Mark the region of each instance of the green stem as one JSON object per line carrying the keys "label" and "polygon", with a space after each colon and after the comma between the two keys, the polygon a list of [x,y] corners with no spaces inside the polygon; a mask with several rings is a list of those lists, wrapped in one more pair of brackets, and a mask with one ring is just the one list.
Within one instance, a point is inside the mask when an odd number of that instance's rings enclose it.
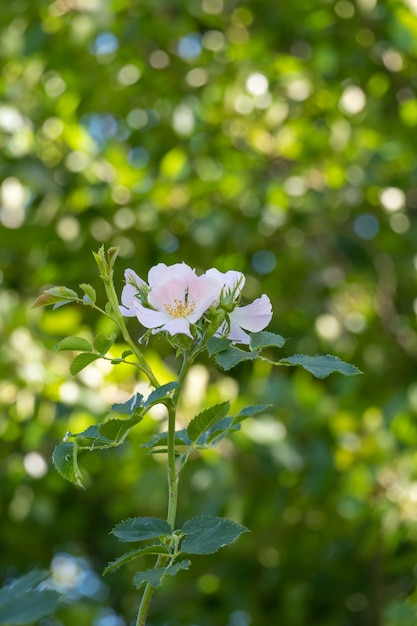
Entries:
{"label": "green stem", "polygon": [[[180,394],[189,368],[198,352],[196,351],[192,354],[184,354],[182,366],[178,378],[179,385],[175,391],[172,400],[172,405],[168,407],[168,449],[167,454],[168,490],[168,502],[167,521],[174,530],[175,526],[178,497],[179,473],[176,462],[175,441],[176,415]],[[147,584],[142,597],[137,617],[136,626],[145,626],[148,612],[154,589],[153,585]],[[164,565],[168,557],[160,555],[157,560],[154,567],[155,569]]]}
{"label": "green stem", "polygon": [[138,367],[148,378],[151,384],[156,388],[160,386],[160,385],[153,372],[138,347],[130,336],[123,318],[120,312],[118,299],[113,284],[112,275],[107,279],[103,279],[104,281],[106,293],[114,315],[113,319],[118,326],[125,341],[133,351],[138,361]]}

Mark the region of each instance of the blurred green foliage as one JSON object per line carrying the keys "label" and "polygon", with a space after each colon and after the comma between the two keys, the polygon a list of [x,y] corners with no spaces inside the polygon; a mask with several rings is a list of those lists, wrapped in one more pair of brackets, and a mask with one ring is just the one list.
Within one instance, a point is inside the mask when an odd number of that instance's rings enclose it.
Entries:
{"label": "blurred green foliage", "polygon": [[[417,116],[417,9],[414,0],[296,0],[292,2],[204,0],[14,0],[3,5],[0,18],[0,288],[0,448],[1,580],[23,573],[31,566],[51,567],[57,588],[68,592],[68,602],[47,625],[124,626],[134,618],[138,600],[128,568],[100,581],[99,572],[118,555],[118,542],[107,533],[120,520],[133,515],[164,515],[165,483],[163,459],[147,456],[139,445],[164,424],[161,412],[136,428],[128,443],[115,451],[83,455],[81,462],[89,488],[84,492],[63,481],[51,466],[51,452],[69,429],[76,432],[103,418],[112,402],[123,401],[142,383],[127,366],[111,368],[97,362],[71,379],[68,358],[52,348],[63,336],[113,332],[87,308],[68,306],[54,312],[30,309],[41,290],[52,285],[91,283],[103,297],[91,251],[103,244],[121,248],[116,272],[121,291],[124,268],[133,267],[143,278],[154,263],[184,261],[201,272],[210,267],[241,270],[247,275],[246,298],[269,294],[275,313],[270,329],[290,338],[281,354],[331,352],[363,369],[365,376],[317,381],[301,370],[271,372],[267,364],[245,364],[226,376],[204,361],[192,369],[183,415],[184,423],[206,404],[231,399],[235,404],[272,403],[270,414],[250,419],[232,440],[186,467],[180,498],[180,522],[200,512],[230,516],[253,530],[219,555],[203,558],[159,591],[150,616],[151,625],[256,626],[266,621],[291,626],[411,626],[417,622],[417,388],[416,373],[417,171],[415,163]],[[156,337],[147,354],[163,383],[172,379],[177,363]],[[141,334],[133,319],[130,327],[134,336]]]}

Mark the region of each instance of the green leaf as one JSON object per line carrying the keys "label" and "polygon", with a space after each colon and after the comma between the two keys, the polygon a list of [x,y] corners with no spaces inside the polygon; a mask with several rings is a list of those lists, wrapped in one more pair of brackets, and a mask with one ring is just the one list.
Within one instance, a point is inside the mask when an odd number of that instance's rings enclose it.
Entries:
{"label": "green leaf", "polygon": [[181,544],[181,552],[188,554],[211,554],[217,551],[221,548],[232,543],[243,533],[249,531],[246,527],[241,525],[234,521],[224,518],[213,516],[206,515],[193,518],[185,523],[182,530],[185,536]]}
{"label": "green leaf", "polygon": [[100,358],[100,356],[96,354],[89,352],[84,352],[84,353],[77,355],[72,362],[70,367],[70,371],[72,375],[76,375],[78,373],[87,366],[96,360]]}
{"label": "green leaf", "polygon": [[326,378],[330,373],[338,372],[346,376],[362,374],[360,370],[354,366],[341,360],[336,356],[330,355],[322,355],[310,356],[301,354],[297,354],[281,360],[278,362],[284,365],[299,365],[318,378]]}
{"label": "green leaf", "polygon": [[133,354],[133,351],[131,350],[127,350],[123,352],[121,356],[122,359],[126,359],[129,356]]}
{"label": "green leaf", "polygon": [[106,354],[113,344],[116,336],[107,337],[103,335],[99,334],[94,339],[94,347],[97,352],[101,354]]}
{"label": "green leaf", "polygon": [[250,352],[232,346],[226,350],[221,352],[217,355],[215,360],[218,365],[223,369],[227,371],[243,361],[256,359],[260,353],[254,351]]}
{"label": "green leaf", "polygon": [[234,423],[242,421],[247,418],[263,412],[269,407],[273,405],[270,404],[262,404],[258,405],[249,405],[243,408],[239,413],[234,419]]}
{"label": "green leaf", "polygon": [[114,571],[123,565],[131,561],[144,555],[150,554],[154,555],[165,554],[169,554],[168,548],[163,545],[152,545],[145,548],[138,549],[130,552],[126,553],[114,561],[110,562],[103,572],[103,576],[113,571]]}
{"label": "green leaf", "polygon": [[206,345],[208,353],[210,357],[214,356],[216,354],[225,350],[230,346],[232,342],[226,338],[210,337],[207,341]]}
{"label": "green leaf", "polygon": [[48,577],[48,572],[36,570],[15,580],[3,587],[0,591],[0,624],[6,624],[12,626],[18,626],[26,624],[30,624],[54,612],[57,602],[61,596],[58,592],[47,589],[37,590],[33,588]]}
{"label": "green leaf", "polygon": [[186,570],[190,567],[191,563],[189,560],[184,560],[164,568],[158,568],[137,573],[134,577],[133,581],[136,588],[139,589],[142,584],[149,584],[154,587],[160,586],[164,577],[168,575],[172,576],[177,574],[181,570]]}
{"label": "green leaf", "polygon": [[84,298],[82,299],[84,300],[86,304],[94,304],[96,301],[96,294],[95,289],[90,285],[85,283],[81,283],[80,287],[85,294]]}
{"label": "green leaf", "polygon": [[210,447],[214,447],[222,439],[231,433],[240,429],[240,424],[235,423],[235,418],[229,417],[225,417],[218,422],[212,427],[209,429],[199,438],[198,443],[199,446]]}
{"label": "green leaf", "polygon": [[179,384],[176,380],[168,383],[157,388],[152,392],[144,403],[145,408],[149,408],[154,405],[162,402],[162,400],[167,399],[169,395],[174,389],[178,388]]}
{"label": "green leaf", "polygon": [[77,445],[73,442],[63,442],[56,447],[53,453],[52,459],[55,467],[62,477],[78,486],[83,488],[82,480],[82,476],[78,466],[77,457]]}
{"label": "green leaf", "polygon": [[130,518],[116,525],[111,532],[121,541],[126,542],[132,542],[141,541],[153,538],[172,534],[173,530],[169,524],[164,519],[149,517],[136,517],[134,518]]}
{"label": "green leaf", "polygon": [[115,412],[126,415],[132,415],[140,409],[144,407],[143,400],[143,396],[139,393],[135,393],[130,399],[123,403],[119,403],[113,404],[110,410],[113,412]]}
{"label": "green leaf", "polygon": [[81,337],[69,336],[60,341],[55,347],[55,351],[62,351],[69,350],[87,352],[92,352],[92,347],[89,341]]}
{"label": "green leaf", "polygon": [[280,335],[267,331],[260,331],[262,332],[252,333],[250,337],[250,348],[252,351],[257,350],[268,347],[282,347],[287,340]]}
{"label": "green leaf", "polygon": [[33,308],[36,307],[50,305],[50,304],[61,305],[78,299],[78,294],[74,291],[63,286],[55,287],[45,290],[45,292],[39,296],[35,302],[32,306]]}
{"label": "green leaf", "polygon": [[[167,447],[168,443],[168,431],[163,431],[165,432],[154,434],[149,441],[141,446],[145,448],[160,447]],[[182,429],[175,432],[175,445],[178,446],[191,445],[192,442],[188,436],[186,429]]]}
{"label": "green leaf", "polygon": [[126,436],[133,426],[142,421],[143,417],[136,413],[131,418],[123,420],[119,419],[110,419],[99,425],[99,429],[100,435],[113,441],[114,444],[118,444],[124,441]]}
{"label": "green leaf", "polygon": [[230,402],[224,402],[213,406],[203,411],[192,419],[187,428],[187,433],[192,442],[196,442],[201,435],[213,426],[220,420],[226,416],[230,407]]}

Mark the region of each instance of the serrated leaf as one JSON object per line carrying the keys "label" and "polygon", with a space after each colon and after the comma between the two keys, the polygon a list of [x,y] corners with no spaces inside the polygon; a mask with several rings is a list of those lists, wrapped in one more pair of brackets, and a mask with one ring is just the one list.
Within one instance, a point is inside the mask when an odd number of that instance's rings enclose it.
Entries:
{"label": "serrated leaf", "polygon": [[101,354],[106,354],[113,344],[115,339],[115,335],[109,337],[99,334],[94,339],[93,345],[96,351]]}
{"label": "serrated leaf", "polygon": [[251,417],[259,413],[264,412],[267,408],[271,406],[271,404],[262,404],[258,405],[249,405],[243,408],[239,413],[234,419],[234,423],[239,422],[249,417]]}
{"label": "serrated leaf", "polygon": [[87,429],[80,433],[68,435],[75,438],[76,443],[79,449],[87,448],[91,450],[96,448],[97,449],[107,448],[113,445],[113,441],[110,439],[101,435],[99,429],[99,425],[90,425]]}
{"label": "serrated leaf", "polygon": [[230,407],[230,402],[224,402],[213,406],[203,411],[192,419],[187,428],[187,433],[192,442],[196,442],[200,436],[216,424],[220,420],[226,416]]}
{"label": "serrated leaf", "polygon": [[75,336],[68,336],[59,342],[55,347],[55,351],[62,351],[69,350],[87,352],[92,352],[92,347],[89,341],[84,338]]}
{"label": "serrated leaf", "polygon": [[360,370],[354,366],[341,360],[337,356],[331,355],[322,355],[310,356],[301,354],[297,354],[280,360],[279,363],[286,365],[299,365],[318,378],[326,378],[330,373],[338,372],[346,376],[362,374]]}
{"label": "serrated leaf", "polygon": [[244,532],[250,532],[247,528],[234,521],[224,518],[208,515],[204,515],[193,518],[185,523],[182,530],[185,536],[181,544],[181,552],[188,554],[211,554],[218,551],[221,548],[232,543]]}
{"label": "serrated leaf", "polygon": [[61,596],[57,591],[46,589],[38,590],[33,588],[48,577],[48,572],[36,570],[34,570],[3,587],[0,591],[0,624],[6,624],[12,626],[18,626],[31,623],[49,615],[55,610],[57,602]]}
{"label": "serrated leaf", "polygon": [[[149,441],[142,445],[142,447],[147,448],[166,446],[168,445],[168,432],[164,431],[164,432],[153,435]],[[182,429],[175,432],[175,446],[191,445],[191,441],[187,433],[187,429]]]}
{"label": "serrated leaf", "polygon": [[76,356],[72,362],[70,366],[70,371],[72,375],[76,375],[78,373],[83,369],[96,360],[100,358],[100,356],[96,354],[89,352],[85,352]]}
{"label": "serrated leaf", "polygon": [[215,359],[216,363],[223,369],[227,371],[234,367],[241,362],[248,360],[252,360],[258,357],[259,353],[254,351],[251,352],[242,350],[233,346],[226,350],[218,353]]}
{"label": "serrated leaf", "polygon": [[82,482],[82,476],[78,466],[77,455],[77,445],[73,442],[63,442],[56,447],[53,453],[52,459],[56,469],[62,477],[80,487],[84,488]]}
{"label": "serrated leaf", "polygon": [[139,393],[135,393],[130,399],[123,403],[119,403],[113,404],[110,410],[113,412],[115,412],[126,415],[131,415],[139,410],[139,409],[144,407],[143,399],[143,395]]}
{"label": "serrated leaf", "polygon": [[80,284],[80,287],[85,294],[84,298],[83,299],[88,302],[89,300],[93,305],[96,301],[96,292],[94,288],[90,285],[85,283],[81,283],[83,284]]}
{"label": "serrated leaf", "polygon": [[230,346],[232,342],[226,338],[216,337],[210,337],[207,341],[206,345],[209,356],[211,357],[225,350]]}
{"label": "serrated leaf", "polygon": [[58,305],[62,305],[78,299],[78,294],[74,291],[63,286],[55,287],[45,290],[45,292],[38,297],[32,307],[46,306],[52,304]]}
{"label": "serrated leaf", "polygon": [[168,383],[157,388],[152,392],[144,403],[145,408],[149,408],[154,405],[160,403],[163,399],[167,398],[172,391],[176,389],[179,385],[178,381],[173,381]]}
{"label": "serrated leaf", "polygon": [[119,419],[110,419],[99,425],[99,429],[100,435],[112,440],[116,444],[121,443],[133,426],[142,421],[143,417],[136,413],[131,418],[123,420]]}
{"label": "serrated leaf", "polygon": [[163,519],[151,517],[137,517],[133,518],[130,518],[116,525],[111,532],[121,541],[126,542],[135,542],[172,534],[173,530],[169,524]]}
{"label": "serrated leaf", "polygon": [[260,332],[250,334],[250,348],[252,351],[257,350],[268,347],[282,347],[287,340],[280,335],[267,331],[262,331]]}
{"label": "serrated leaf", "polygon": [[169,554],[168,548],[163,545],[152,545],[154,546],[149,546],[126,553],[114,561],[110,562],[103,572],[103,576],[113,571],[114,571],[123,565],[131,561],[144,555],[150,554],[155,555],[165,554]]}
{"label": "serrated leaf", "polygon": [[240,429],[240,424],[235,423],[234,418],[230,417],[225,417],[218,422],[211,428],[207,430],[204,434],[200,436],[197,442],[199,446],[214,447],[222,439],[227,436],[232,432],[236,431]]}
{"label": "serrated leaf", "polygon": [[191,563],[189,560],[183,560],[164,568],[160,568],[138,572],[134,577],[133,581],[136,588],[139,589],[144,584],[149,584],[154,587],[160,586],[164,577],[168,575],[172,576],[177,574],[181,570],[186,570],[190,567]]}

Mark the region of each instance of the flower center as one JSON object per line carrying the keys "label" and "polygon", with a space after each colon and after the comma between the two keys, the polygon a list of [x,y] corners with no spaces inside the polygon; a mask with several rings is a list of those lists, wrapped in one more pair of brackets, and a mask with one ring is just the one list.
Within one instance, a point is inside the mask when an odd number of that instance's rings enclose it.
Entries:
{"label": "flower center", "polygon": [[173,304],[164,304],[165,309],[170,316],[175,318],[180,317],[186,317],[192,313],[196,307],[196,303],[188,300],[187,297],[185,302],[179,299],[175,299]]}

